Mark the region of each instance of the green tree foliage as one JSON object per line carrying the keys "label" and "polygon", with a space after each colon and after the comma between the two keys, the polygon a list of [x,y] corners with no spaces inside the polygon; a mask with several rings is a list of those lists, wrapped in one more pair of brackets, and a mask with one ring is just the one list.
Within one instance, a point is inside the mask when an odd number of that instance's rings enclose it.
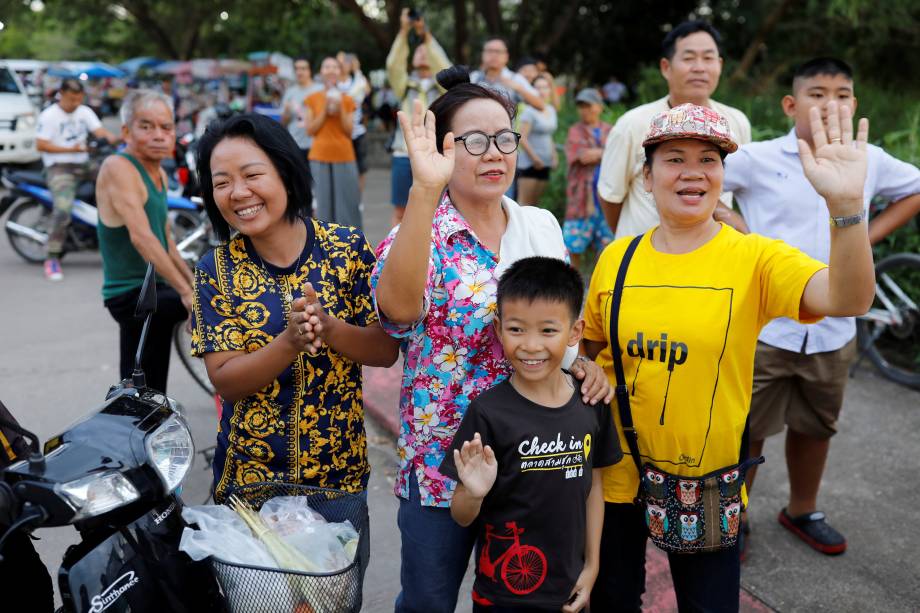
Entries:
{"label": "green tree foliage", "polygon": [[[198,0],[191,2],[180,0],[122,0],[118,5],[108,0],[88,0],[48,1],[41,12],[31,11],[27,3],[20,0],[0,0],[0,9],[6,27],[0,34],[0,57],[33,57],[41,59],[98,59],[116,62],[139,55],[150,55],[168,59],[190,59],[196,57],[241,57],[250,52],[265,49],[315,58],[347,48],[356,52],[371,66],[382,65],[387,52],[368,37],[358,18],[334,3],[322,0]],[[226,21],[220,17],[223,11],[229,15]],[[46,42],[57,42],[49,48]]]}

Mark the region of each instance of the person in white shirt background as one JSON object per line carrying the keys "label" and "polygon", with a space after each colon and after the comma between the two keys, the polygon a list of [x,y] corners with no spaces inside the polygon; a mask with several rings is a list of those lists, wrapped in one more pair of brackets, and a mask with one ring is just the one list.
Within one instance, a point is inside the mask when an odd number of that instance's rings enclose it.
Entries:
{"label": "person in white shirt background", "polygon": [[361,71],[359,58],[354,54],[340,51],[336,56],[342,67],[342,76],[338,86],[341,91],[349,95],[355,103],[355,112],[351,136],[359,175],[359,189],[363,195],[367,168],[367,149],[365,138],[367,131],[363,115],[363,105],[365,98],[371,93],[371,85]]}
{"label": "person in white shirt background", "polygon": [[[470,81],[474,84],[483,85],[500,92],[508,98],[516,110],[524,102],[538,111],[542,111],[547,103],[544,99],[530,83],[524,75],[508,68],[510,57],[507,41],[501,37],[495,36],[485,40],[482,51],[480,69],[470,73]],[[512,199],[517,199],[516,177],[505,194]]]}
{"label": "person in white shirt background", "polygon": [[294,62],[296,81],[285,90],[282,101],[282,112],[281,123],[285,125],[304,155],[304,159],[308,158],[310,147],[312,143],[312,137],[306,133],[303,122],[304,110],[304,101],[308,95],[321,88],[319,84],[315,83],[312,77],[311,67],[308,59],[304,57],[297,57]]}
{"label": "person in white shirt background", "polygon": [[546,102],[544,110],[538,110],[530,105],[525,105],[519,117],[519,129],[521,136],[518,159],[518,202],[524,205],[538,205],[541,197],[548,184],[551,170],[559,164],[555,145],[554,134],[558,126],[557,109],[551,104],[552,92],[552,85],[548,78],[539,75],[531,82]]}
{"label": "person in white shirt background", "polygon": [[85,94],[83,84],[77,79],[67,78],[61,83],[58,100],[39,115],[36,137],[36,147],[41,154],[49,189],[52,195],[54,210],[51,217],[44,271],[47,280],[58,281],[63,278],[60,262],[77,187],[81,181],[91,179],[88,166],[87,138],[91,134],[98,138],[103,138],[114,144],[118,141],[118,137],[104,128],[95,113],[83,103]]}
{"label": "person in white shirt background", "polygon": [[[703,21],[690,21],[679,24],[666,35],[662,43],[660,70],[668,85],[668,95],[658,100],[636,107],[619,118],[607,139],[597,186],[605,216],[616,238],[644,233],[659,223],[659,217],[652,194],[644,190],[642,172],[645,156],[642,143],[652,118],[663,111],[687,103],[711,108],[726,118],[735,141],[740,145],[751,141],[751,126],[746,116],[739,110],[712,100],[711,96],[718,86],[723,62],[720,52],[721,37],[714,27]],[[723,193],[713,217],[743,231],[743,220],[731,210],[731,194]]]}
{"label": "person in white shirt background", "polygon": [[[831,438],[835,434],[850,363],[855,353],[855,319],[829,317],[815,324],[800,324],[788,319],[778,319],[766,325],[760,335],[755,358],[753,391],[750,416],[750,450],[752,458],[761,454],[765,438],[786,428],[785,450],[790,486],[789,504],[780,511],[779,522],[819,552],[831,555],[845,552],[846,538],[827,523],[824,513],[817,510],[817,498]],[[855,218],[832,219],[829,225],[825,203],[804,176],[798,152],[797,138],[815,150],[809,123],[809,111],[816,107],[824,118],[827,103],[832,100],[852,108],[854,116],[857,105],[851,68],[841,60],[826,57],[808,60],[795,71],[791,93],[782,99],[783,112],[796,124],[787,135],[768,141],[747,144],[726,159],[723,189],[733,191],[750,231],[782,240],[824,263],[829,261],[831,232],[839,231],[835,226],[853,225],[862,221]],[[871,199],[880,197],[893,203],[868,224],[870,243],[875,244],[920,212],[920,169],[894,158],[878,147],[868,144],[868,172],[864,190],[865,216]],[[756,467],[746,474],[749,492],[756,473]]]}
{"label": "person in white shirt background", "polygon": [[492,37],[484,42],[481,58],[481,68],[470,73],[470,81],[475,84],[485,85],[501,92],[507,96],[515,106],[520,102],[525,102],[538,110],[543,110],[546,102],[531,85],[524,76],[509,69],[509,51],[506,41],[499,37]]}

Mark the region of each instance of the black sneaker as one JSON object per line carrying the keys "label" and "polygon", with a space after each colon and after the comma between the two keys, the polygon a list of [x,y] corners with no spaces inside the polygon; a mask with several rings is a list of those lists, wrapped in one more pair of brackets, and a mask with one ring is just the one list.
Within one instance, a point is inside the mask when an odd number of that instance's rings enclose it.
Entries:
{"label": "black sneaker", "polygon": [[838,555],[845,552],[847,545],[845,537],[827,523],[825,514],[819,510],[794,517],[789,516],[784,507],[778,517],[779,523],[801,539],[814,549],[826,555]]}

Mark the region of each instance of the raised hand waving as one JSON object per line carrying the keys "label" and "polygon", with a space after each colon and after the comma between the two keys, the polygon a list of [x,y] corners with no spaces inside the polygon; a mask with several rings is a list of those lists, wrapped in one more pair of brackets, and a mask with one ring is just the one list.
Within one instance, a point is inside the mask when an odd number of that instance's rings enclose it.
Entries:
{"label": "raised hand waving", "polygon": [[429,110],[423,110],[420,100],[415,100],[411,118],[401,111],[397,114],[407,146],[414,185],[424,188],[440,191],[447,185],[453,171],[455,147],[452,131],[445,134],[441,154],[437,147],[434,114]]}
{"label": "raised hand waving", "polygon": [[813,107],[810,111],[810,119],[814,148],[813,153],[805,141],[798,140],[800,157],[805,175],[818,193],[825,198],[832,217],[862,213],[863,207],[863,193],[867,172],[867,158],[868,118],[860,119],[855,142],[853,137],[852,110],[848,105],[838,105],[835,100],[827,104],[827,130],[821,120],[819,108]]}

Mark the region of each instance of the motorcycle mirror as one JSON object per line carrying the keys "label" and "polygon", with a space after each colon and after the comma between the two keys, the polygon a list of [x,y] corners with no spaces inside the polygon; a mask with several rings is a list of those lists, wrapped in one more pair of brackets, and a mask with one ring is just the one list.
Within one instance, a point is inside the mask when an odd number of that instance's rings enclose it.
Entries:
{"label": "motorcycle mirror", "polygon": [[152,263],[148,263],[148,265],[145,276],[139,295],[135,311],[135,317],[139,318],[148,316],[156,311],[157,301],[155,274],[155,270]]}
{"label": "motorcycle mirror", "polygon": [[132,381],[135,388],[141,388],[147,386],[141,362],[143,352],[153,315],[156,311],[157,301],[155,274],[153,263],[149,263],[139,295],[135,311],[135,318],[145,318],[135,357],[135,366],[132,375]]}
{"label": "motorcycle mirror", "polygon": [[[35,434],[18,424],[3,404],[4,403],[0,402],[0,427],[16,433],[20,435],[25,439],[29,454],[25,459],[28,461],[31,471],[38,474],[44,472],[45,461],[38,438]],[[22,442],[13,440],[0,430],[0,438],[6,439],[3,441],[10,445],[12,452],[16,455],[24,455],[22,449],[18,448]]]}

